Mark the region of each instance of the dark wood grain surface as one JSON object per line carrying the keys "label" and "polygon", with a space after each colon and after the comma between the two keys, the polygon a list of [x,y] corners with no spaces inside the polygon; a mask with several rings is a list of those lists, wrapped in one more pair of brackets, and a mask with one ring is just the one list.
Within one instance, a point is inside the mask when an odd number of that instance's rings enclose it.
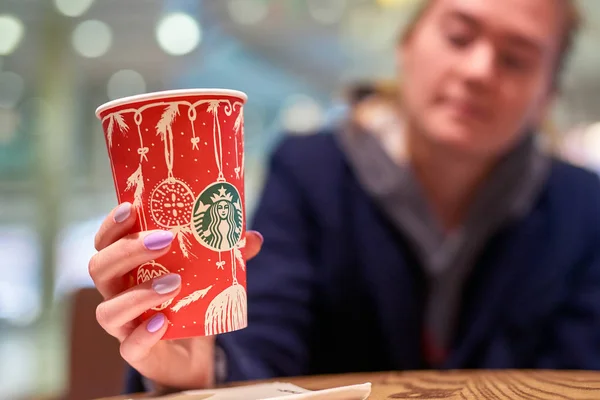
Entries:
{"label": "dark wood grain surface", "polygon": [[[279,379],[279,381],[290,382],[302,387],[313,390],[369,382],[373,384],[370,400],[413,399],[427,400],[432,399],[480,400],[497,399],[501,400],[508,399],[544,400],[551,399],[573,399],[600,400],[600,372],[578,371],[524,371],[509,370],[505,371],[450,371],[444,372],[426,371],[336,375]],[[110,400],[119,400],[148,397],[142,396],[115,397]]]}

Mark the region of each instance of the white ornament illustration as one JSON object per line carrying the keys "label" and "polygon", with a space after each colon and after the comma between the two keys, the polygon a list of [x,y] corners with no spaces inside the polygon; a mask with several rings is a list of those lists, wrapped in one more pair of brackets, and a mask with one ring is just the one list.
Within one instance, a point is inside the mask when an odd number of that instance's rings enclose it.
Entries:
{"label": "white ornament illustration", "polygon": [[184,257],[188,258],[193,255],[188,249],[192,246],[187,236],[192,234],[190,226],[192,208],[194,201],[194,194],[190,187],[182,180],[175,177],[173,172],[174,152],[174,138],[172,126],[179,113],[179,103],[172,103],[167,105],[156,127],[156,131],[164,145],[164,155],[168,173],[167,178],[158,183],[152,192],[149,201],[151,217],[157,225],[171,230],[178,242],[181,251]]}
{"label": "white ornament illustration", "polygon": [[[165,267],[155,261],[151,261],[140,266],[137,271],[137,283],[138,285],[151,280],[155,279],[159,277],[170,273]],[[159,311],[163,310],[169,306],[174,299],[170,299],[159,306],[152,308],[152,310]]]}
{"label": "white ornament illustration", "polygon": [[247,295],[244,287],[237,282],[236,267],[236,260],[231,249],[232,279],[232,285],[225,289],[212,300],[207,309],[205,316],[205,335],[214,335],[229,332],[247,327]]}
{"label": "white ornament illustration", "polygon": [[158,225],[162,227],[169,228],[183,226],[190,220],[194,199],[192,191],[188,186],[180,180],[168,179],[159,183],[154,189],[150,197],[151,199],[150,207],[152,215]]}

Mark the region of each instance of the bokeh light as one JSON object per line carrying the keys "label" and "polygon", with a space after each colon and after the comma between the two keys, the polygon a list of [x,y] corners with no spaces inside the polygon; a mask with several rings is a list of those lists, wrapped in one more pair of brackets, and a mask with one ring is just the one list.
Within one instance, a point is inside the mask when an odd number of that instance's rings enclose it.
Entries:
{"label": "bokeh light", "polygon": [[110,78],[107,85],[107,96],[112,100],[120,98],[144,93],[146,90],[146,83],[144,77],[139,72],[132,70],[125,69],[115,72]]}
{"label": "bokeh light", "polygon": [[23,37],[25,29],[21,20],[11,15],[4,14],[0,14],[0,55],[7,55],[12,53],[19,45]]}
{"label": "bokeh light", "polygon": [[95,0],[54,0],[54,4],[57,10],[62,14],[66,16],[73,17],[78,17],[83,15],[90,8],[94,1]]}
{"label": "bokeh light", "polygon": [[200,44],[202,37],[202,31],[198,22],[187,13],[178,13],[169,14],[162,18],[157,27],[156,32],[156,37],[160,47],[167,53],[171,55],[183,55],[191,52]]}
{"label": "bokeh light", "polygon": [[88,58],[97,58],[107,53],[111,46],[112,42],[112,32],[109,26],[104,22],[96,20],[88,20],[80,23],[73,32],[72,41],[74,49],[81,55]]}

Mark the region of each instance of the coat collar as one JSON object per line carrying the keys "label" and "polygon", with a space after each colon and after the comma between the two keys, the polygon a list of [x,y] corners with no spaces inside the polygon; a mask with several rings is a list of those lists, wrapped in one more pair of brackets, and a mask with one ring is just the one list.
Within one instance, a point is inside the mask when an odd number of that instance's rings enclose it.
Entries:
{"label": "coat collar", "polygon": [[392,223],[398,231],[402,232],[412,246],[429,280],[429,286],[425,311],[425,327],[435,344],[442,349],[451,346],[461,311],[460,302],[465,283],[481,254],[489,244],[491,238],[502,228],[528,214],[543,188],[548,176],[550,160],[537,146],[534,133],[528,134],[499,162],[475,197],[463,226],[451,235],[445,235],[427,207],[423,194],[407,160],[393,160],[382,141],[356,123],[348,121],[337,133],[337,140],[360,184]]}

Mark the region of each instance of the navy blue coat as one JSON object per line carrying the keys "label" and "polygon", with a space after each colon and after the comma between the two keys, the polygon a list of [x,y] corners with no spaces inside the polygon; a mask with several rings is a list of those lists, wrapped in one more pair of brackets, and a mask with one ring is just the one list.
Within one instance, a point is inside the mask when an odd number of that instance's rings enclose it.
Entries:
{"label": "navy blue coat", "polygon": [[[387,219],[372,199],[359,184],[333,135],[326,133],[308,137],[287,138],[279,145],[271,159],[264,193],[251,226],[265,236],[262,252],[247,264],[249,328],[219,336],[218,343],[226,352],[228,381],[312,374],[391,370],[412,370],[429,368],[423,353],[423,319],[427,288],[426,277],[408,240]],[[529,215],[500,229],[484,247],[467,282],[457,329],[449,355],[442,367],[449,369],[547,368],[562,369],[600,369],[600,187],[597,175],[554,159],[549,176]],[[129,381],[129,390],[139,389],[139,377],[134,372]]]}

